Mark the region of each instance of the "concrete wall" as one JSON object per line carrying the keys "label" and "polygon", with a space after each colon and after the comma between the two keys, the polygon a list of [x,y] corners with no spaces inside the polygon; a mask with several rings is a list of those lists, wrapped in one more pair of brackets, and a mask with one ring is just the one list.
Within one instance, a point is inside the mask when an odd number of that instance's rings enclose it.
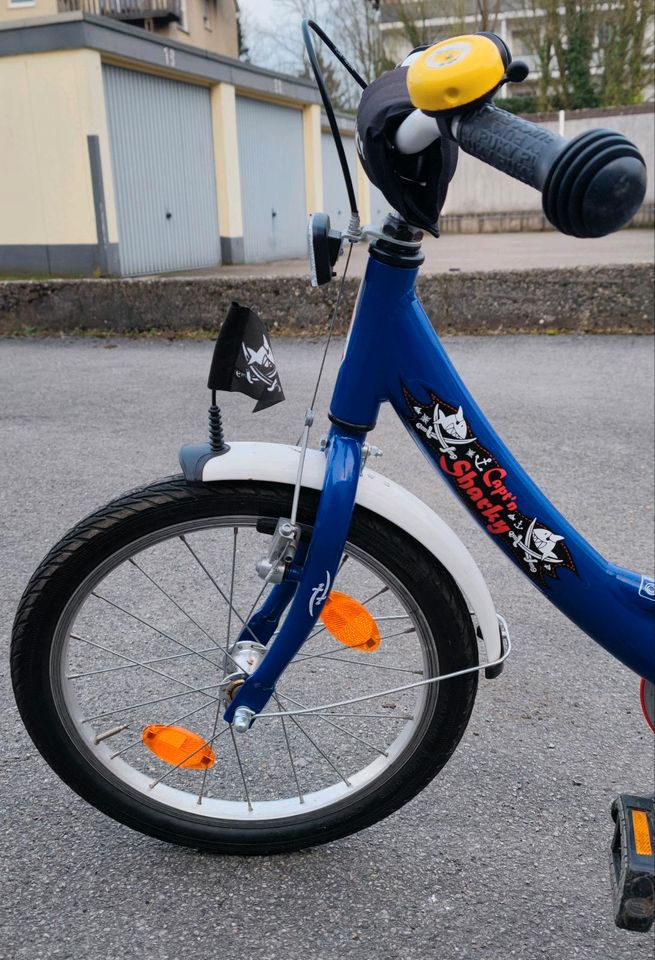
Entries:
{"label": "concrete wall", "polygon": [[[461,151],[456,175],[450,186],[446,203],[443,210],[443,215],[466,214],[495,214],[517,211],[541,211],[541,193],[515,180]],[[619,113],[609,114],[605,111],[579,118],[572,114],[565,121],[564,135],[568,140],[589,129],[603,127],[618,131],[636,144],[645,158],[648,172],[648,184],[646,202],[652,204],[655,198],[654,184],[655,178],[655,156],[653,112],[651,108],[644,112],[637,112],[623,115]],[[557,133],[559,128],[557,119],[538,124]]]}
{"label": "concrete wall", "polygon": [[13,269],[8,261],[11,249],[25,248],[25,267],[48,274],[53,256],[61,272],[68,272],[65,261],[74,248],[86,248],[91,259],[98,243],[97,224],[87,136],[98,136],[103,176],[107,235],[110,245],[118,241],[100,55],[92,50],[48,52],[27,57],[0,57],[0,143],[4,144],[0,152],[0,269]]}
{"label": "concrete wall", "polygon": [[[90,280],[0,283],[0,335],[79,333],[109,335],[144,333],[155,335],[215,334],[232,301],[256,305],[272,334],[314,336],[326,334],[338,286],[335,282],[313,290],[306,278],[246,278],[127,280]],[[427,275],[420,278],[419,293],[438,333],[480,334],[573,332],[580,333],[652,333],[653,274],[648,264],[561,269]],[[348,278],[336,333],[345,334],[360,283],[356,278]]]}

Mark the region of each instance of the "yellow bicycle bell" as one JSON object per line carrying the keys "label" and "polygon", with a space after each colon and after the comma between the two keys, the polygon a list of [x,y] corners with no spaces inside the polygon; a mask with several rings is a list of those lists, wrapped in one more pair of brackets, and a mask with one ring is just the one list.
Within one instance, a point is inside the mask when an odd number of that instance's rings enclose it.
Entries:
{"label": "yellow bicycle bell", "polygon": [[505,78],[510,59],[504,43],[498,37],[496,41],[488,35],[475,34],[459,36],[437,43],[428,48],[409,64],[407,76],[407,86],[412,105],[426,113],[442,113],[455,111],[482,101],[493,93]]}

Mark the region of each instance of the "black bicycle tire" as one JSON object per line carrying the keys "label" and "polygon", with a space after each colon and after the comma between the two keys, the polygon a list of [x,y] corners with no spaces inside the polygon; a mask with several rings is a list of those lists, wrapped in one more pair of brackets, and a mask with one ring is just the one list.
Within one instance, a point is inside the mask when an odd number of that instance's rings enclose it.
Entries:
{"label": "black bicycle tire", "polygon": [[[68,598],[87,574],[113,552],[150,531],[179,522],[180,518],[228,515],[241,507],[262,516],[289,515],[292,487],[250,481],[203,485],[187,483],[182,477],[171,477],[123,495],[82,520],[50,551],[34,573],[19,604],[13,631],[11,658],[12,680],[20,714],[36,747],[57,775],[80,796],[110,817],[141,832],[166,841],[218,853],[243,855],[288,852],[350,835],[386,817],[413,798],[438,774],[454,751],[468,723],[477,690],[477,672],[441,684],[435,712],[414,751],[380,786],[377,780],[351,804],[338,804],[331,815],[323,810],[267,825],[218,826],[207,818],[187,815],[130,793],[93,767],[75,748],[59,717],[50,685],[50,648],[59,618]],[[477,664],[477,646],[471,618],[461,593],[447,570],[408,534],[369,511],[357,507],[348,539],[379,559],[382,551],[385,565],[419,601],[437,646],[441,673]],[[300,502],[299,521],[311,524],[319,495],[305,490]]]}

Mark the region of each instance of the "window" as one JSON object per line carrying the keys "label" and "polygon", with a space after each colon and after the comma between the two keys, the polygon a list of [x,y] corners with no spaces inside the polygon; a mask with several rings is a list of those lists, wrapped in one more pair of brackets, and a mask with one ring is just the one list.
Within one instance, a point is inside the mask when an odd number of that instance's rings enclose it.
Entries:
{"label": "window", "polygon": [[187,0],[181,0],[180,7],[181,18],[177,28],[185,33],[189,33],[188,20]]}
{"label": "window", "polygon": [[210,0],[203,0],[203,20],[204,26],[206,30],[211,31],[212,29],[211,17],[210,8]]}
{"label": "window", "polygon": [[532,36],[526,31],[519,29],[513,29],[511,32],[511,38],[509,42],[513,56],[517,58],[527,56],[534,53],[533,40]]}
{"label": "window", "polygon": [[9,0],[8,4],[9,8],[14,8],[31,7],[35,6],[36,0]]}

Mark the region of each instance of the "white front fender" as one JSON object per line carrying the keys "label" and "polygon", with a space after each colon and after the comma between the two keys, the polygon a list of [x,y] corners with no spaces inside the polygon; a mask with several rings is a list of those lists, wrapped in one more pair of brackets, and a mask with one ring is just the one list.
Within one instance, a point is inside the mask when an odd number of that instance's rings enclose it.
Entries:
{"label": "white front fender", "polygon": [[[493,662],[502,655],[498,620],[490,593],[479,569],[465,546],[443,520],[418,498],[394,482],[365,467],[358,486],[356,503],[384,518],[409,534],[426,548],[449,572],[456,582],[478,623],[486,649],[487,662]],[[231,480],[255,480],[295,485],[300,449],[286,445],[249,442],[230,442],[230,452],[208,459],[202,470],[202,482]],[[326,459],[324,454],[316,450],[308,450],[303,472],[302,487],[317,490],[322,490]]]}

